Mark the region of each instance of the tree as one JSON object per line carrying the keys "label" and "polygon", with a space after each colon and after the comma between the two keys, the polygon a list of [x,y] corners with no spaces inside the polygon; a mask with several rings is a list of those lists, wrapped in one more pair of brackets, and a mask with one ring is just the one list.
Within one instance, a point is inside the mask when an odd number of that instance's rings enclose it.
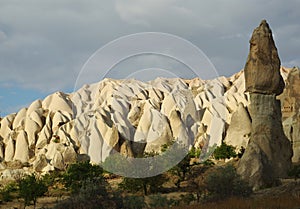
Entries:
{"label": "tree", "polygon": [[245,197],[250,195],[252,191],[251,187],[248,184],[248,183],[241,179],[241,177],[236,173],[236,169],[231,165],[225,165],[227,166],[218,167],[210,172],[206,177],[204,180],[206,186],[205,187],[208,192],[213,199],[223,199],[227,197],[234,196],[241,196]]}
{"label": "tree", "polygon": [[66,188],[70,189],[72,193],[77,193],[79,190],[84,185],[87,180],[92,181],[96,182],[94,183],[99,183],[100,186],[105,184],[105,180],[103,176],[103,169],[98,165],[92,165],[87,161],[85,162],[80,162],[75,164],[71,164],[67,169],[67,170],[63,175],[63,181]]}
{"label": "tree", "polygon": [[180,183],[186,179],[186,174],[190,172],[192,166],[190,162],[191,162],[191,158],[199,158],[201,151],[200,149],[195,149],[193,146],[189,151],[187,155],[175,166],[170,170],[170,172],[178,177],[175,182],[175,186],[176,184],[177,188],[180,188]]}
{"label": "tree", "polygon": [[144,195],[148,195],[150,193],[155,193],[159,191],[159,190],[162,186],[162,184],[166,182],[166,179],[164,175],[162,174],[156,176],[144,178],[129,178],[125,177],[121,183],[119,184],[119,188],[133,193],[142,191]]}
{"label": "tree", "polygon": [[228,159],[232,157],[236,157],[237,155],[235,151],[235,147],[234,147],[230,145],[225,144],[227,143],[222,142],[221,146],[219,146],[215,149],[213,154],[214,158],[218,160],[221,159]]}
{"label": "tree", "polygon": [[31,175],[25,176],[25,177],[21,179],[18,183],[19,189],[19,196],[24,199],[24,208],[27,206],[31,205],[33,201],[34,209],[36,206],[37,198],[43,196],[48,190],[47,186],[46,185],[42,180],[37,178],[35,174],[33,174]]}

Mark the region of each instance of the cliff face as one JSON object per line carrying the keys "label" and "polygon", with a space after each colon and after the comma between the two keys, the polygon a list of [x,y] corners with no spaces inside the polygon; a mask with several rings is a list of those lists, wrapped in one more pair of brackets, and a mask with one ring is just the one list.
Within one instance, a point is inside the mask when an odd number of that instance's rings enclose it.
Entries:
{"label": "cliff face", "polygon": [[245,178],[250,180],[250,184],[256,189],[273,184],[279,177],[285,177],[291,165],[292,150],[290,142],[284,133],[282,125],[281,105],[279,100],[275,96],[283,92],[284,84],[283,80],[280,74],[280,62],[270,28],[266,21],[262,21],[259,27],[254,30],[250,43],[250,53],[245,68],[246,89],[250,94],[250,100],[249,111],[252,123],[252,128],[250,140],[245,152],[238,165],[238,173]]}

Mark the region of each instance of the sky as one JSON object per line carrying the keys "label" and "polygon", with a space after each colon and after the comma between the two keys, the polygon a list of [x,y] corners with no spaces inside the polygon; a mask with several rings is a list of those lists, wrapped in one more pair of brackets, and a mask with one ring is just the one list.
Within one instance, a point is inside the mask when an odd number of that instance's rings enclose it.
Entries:
{"label": "sky", "polygon": [[[155,32],[173,35],[187,41],[200,49],[214,67],[217,75],[230,76],[243,68],[249,51],[249,39],[254,28],[258,26],[262,19],[266,19],[270,25],[279,53],[282,65],[287,67],[300,66],[300,0],[254,0],[250,1],[242,0],[214,0],[208,1],[188,0],[48,0],[0,0],[0,116],[15,112],[37,99],[42,99],[55,91],[72,92],[77,83],[79,76],[86,74],[82,70],[89,58],[103,47],[117,39],[138,33],[147,32]],[[192,77],[196,75],[202,76],[201,72],[189,73],[185,66],[171,59],[167,56],[150,55],[134,56],[111,69],[107,76],[119,78],[137,74],[130,70],[136,68],[147,69],[139,73],[143,75],[167,76],[164,72],[160,75],[150,72],[156,72],[154,68],[174,69],[174,73],[180,77]],[[98,68],[99,74],[104,74],[108,69],[101,69],[105,66],[102,62]],[[146,42],[144,47],[154,46],[153,42]],[[187,57],[191,55],[182,50],[181,55]],[[94,76],[94,81],[102,76]],[[123,47],[121,51],[128,49]]]}

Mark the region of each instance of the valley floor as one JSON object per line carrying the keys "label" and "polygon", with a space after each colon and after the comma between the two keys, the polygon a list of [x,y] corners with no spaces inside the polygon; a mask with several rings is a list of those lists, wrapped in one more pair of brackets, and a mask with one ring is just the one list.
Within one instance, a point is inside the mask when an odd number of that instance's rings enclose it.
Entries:
{"label": "valley floor", "polygon": [[[192,203],[189,205],[183,205],[172,207],[174,209],[182,209],[180,208],[189,209],[234,209],[232,208],[239,209],[295,209],[300,208],[300,180],[288,179],[282,180],[282,185],[276,187],[270,188],[265,189],[254,192],[249,198],[242,198],[234,197],[221,201],[217,202],[203,203]],[[68,196],[57,196],[45,197],[39,198],[37,204],[37,208],[54,208],[57,203],[62,200],[68,198]],[[5,203],[0,203],[0,209],[20,209],[24,207],[21,199],[15,199],[14,201]],[[179,196],[182,192],[173,192],[166,194],[169,197],[174,197]],[[118,179],[115,179],[110,183],[114,184],[118,183]],[[28,206],[27,209],[33,209],[33,206]]]}

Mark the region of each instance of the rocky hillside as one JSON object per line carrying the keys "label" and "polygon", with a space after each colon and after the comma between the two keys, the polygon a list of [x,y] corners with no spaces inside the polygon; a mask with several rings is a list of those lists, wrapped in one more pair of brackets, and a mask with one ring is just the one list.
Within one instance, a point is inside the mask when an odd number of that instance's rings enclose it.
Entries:
{"label": "rocky hillside", "polygon": [[[243,70],[229,78],[221,77],[211,80],[202,80],[198,78],[191,80],[158,78],[149,82],[143,82],[135,80],[119,80],[105,79],[97,83],[84,86],[76,92],[69,94],[58,92],[50,95],[43,100],[36,100],[28,107],[2,118],[0,122],[0,167],[2,179],[10,176],[16,164],[29,170],[44,172],[56,169],[63,169],[69,164],[85,156],[89,156],[92,162],[97,163],[101,162],[115,150],[126,156],[136,156],[145,151],[160,150],[161,145],[165,144],[174,139],[185,140],[191,145],[206,149],[213,146],[221,144],[222,140],[238,148],[246,147],[251,133],[251,121],[247,108],[249,104],[249,95],[245,91],[245,82]],[[286,85],[283,93],[277,97],[282,101],[282,109],[283,125],[286,136],[291,140],[294,152],[293,161],[297,163],[300,159],[300,128],[299,95],[300,77],[298,68],[289,69],[281,67],[281,73]]]}

